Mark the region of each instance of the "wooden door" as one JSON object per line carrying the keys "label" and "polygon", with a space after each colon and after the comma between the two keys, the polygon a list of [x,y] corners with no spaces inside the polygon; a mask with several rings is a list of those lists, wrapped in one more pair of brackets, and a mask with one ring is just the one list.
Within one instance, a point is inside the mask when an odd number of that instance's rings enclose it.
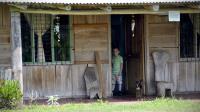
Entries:
{"label": "wooden door", "polygon": [[135,95],[136,85],[136,81],[138,80],[142,80],[143,78],[143,43],[143,15],[131,15],[127,17],[126,24],[126,60],[126,66],[127,76],[126,80],[127,82],[127,86],[128,94],[136,96]]}

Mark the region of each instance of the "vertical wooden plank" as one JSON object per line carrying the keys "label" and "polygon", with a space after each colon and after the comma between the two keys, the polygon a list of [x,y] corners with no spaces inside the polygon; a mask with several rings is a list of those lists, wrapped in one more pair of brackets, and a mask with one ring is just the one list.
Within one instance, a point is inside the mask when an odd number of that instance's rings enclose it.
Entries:
{"label": "vertical wooden plank", "polygon": [[200,91],[200,62],[198,62],[200,61],[196,62],[196,86],[195,84],[196,88],[196,91]]}
{"label": "vertical wooden plank", "polygon": [[27,82],[28,84],[27,80],[28,82],[27,75],[27,68],[23,66],[23,72],[22,70],[23,78],[23,86],[24,84],[23,89],[24,96],[28,97],[27,96],[27,92],[28,88],[27,86],[28,86]]}
{"label": "vertical wooden plank", "polygon": [[187,69],[186,71],[187,67],[186,69],[186,63],[184,62],[182,62],[178,65],[180,65],[179,71],[178,82],[177,91],[180,92],[186,91],[186,81]]}
{"label": "vertical wooden plank", "polygon": [[54,44],[54,40],[55,42],[54,37],[54,28],[53,30],[54,26],[54,21],[53,21],[55,17],[53,16],[51,16],[51,48],[52,60],[53,64],[55,61],[55,57]]}
{"label": "vertical wooden plank", "polygon": [[55,94],[60,96],[71,97],[72,97],[72,86],[71,71],[71,65],[56,65],[56,72],[55,76],[56,74],[55,81]]}
{"label": "vertical wooden plank", "polygon": [[179,63],[177,62],[175,62],[172,67],[173,71],[172,69],[172,79],[171,79],[174,85],[174,91],[176,92],[177,91],[178,79],[177,80],[179,73]]}
{"label": "vertical wooden plank", "polygon": [[[108,97],[112,96],[111,92],[112,94],[112,89],[110,87],[110,83],[111,81],[110,77],[109,64],[102,64],[102,68],[104,76],[104,80],[103,78],[104,82],[105,88],[104,86],[105,90],[105,97]],[[110,89],[111,89],[111,90],[110,91]]]}
{"label": "vertical wooden plank", "polygon": [[23,70],[22,74],[24,74],[23,77],[23,86],[24,84],[23,89],[24,97],[25,97],[29,96],[27,95],[28,91],[27,93],[28,89],[28,85],[27,82],[28,84],[27,79],[28,81],[27,77],[28,78],[26,74],[27,74],[27,70],[26,67],[23,66]]}
{"label": "vertical wooden plank", "polygon": [[55,68],[55,90],[54,88],[55,94],[59,95],[63,94],[60,92],[64,92],[62,90],[66,88],[62,87],[65,85],[63,84],[62,86],[62,80],[63,76],[62,78],[63,68],[62,70],[63,67],[59,65],[56,65]]}
{"label": "vertical wooden plank", "polygon": [[155,76],[155,71],[153,70],[155,70],[153,61],[151,60],[147,63],[149,64],[149,68],[147,69],[149,69],[149,73],[147,79],[148,77],[148,83],[147,81],[148,85],[148,94],[151,95],[155,95],[156,93],[156,89]]}
{"label": "vertical wooden plank", "polygon": [[146,85],[145,90],[146,95],[154,95],[156,91],[154,90],[156,90],[155,86],[155,82],[154,77],[155,77],[154,72],[154,64],[152,60],[151,61],[152,57],[151,59],[150,47],[149,43],[150,39],[149,36],[150,38],[149,26],[151,19],[152,19],[150,15],[146,15],[145,18],[145,38],[146,36],[145,43],[146,47],[145,48],[145,54],[146,52],[145,57],[146,55],[145,60],[146,58],[145,62],[146,61],[145,65],[146,63],[146,71],[145,84],[146,82],[145,87]]}
{"label": "vertical wooden plank", "polygon": [[176,91],[177,87],[177,79],[179,72],[179,67],[177,62],[170,62],[167,64],[168,68],[168,74],[169,78],[168,76],[168,81],[172,82],[173,84],[173,91]]}
{"label": "vertical wooden plank", "polygon": [[70,35],[70,50],[71,58],[70,56],[71,60],[71,64],[74,64],[74,36],[73,32],[74,34],[73,25],[73,16],[69,16],[69,27],[70,33],[69,31]]}
{"label": "vertical wooden plank", "polygon": [[3,6],[1,4],[0,7],[0,30],[2,28],[3,24],[3,12],[2,14],[3,10]]}
{"label": "vertical wooden plank", "polygon": [[44,93],[48,93],[44,95],[48,96],[51,95],[55,95],[55,66],[53,65],[49,66],[46,66],[44,67],[45,73],[44,73],[46,81],[45,79],[45,87],[47,91]]}
{"label": "vertical wooden plank", "polygon": [[[34,32],[35,34],[34,30],[35,26],[34,28],[34,24],[30,25],[30,26],[32,30],[31,33],[31,43],[32,57],[32,62],[35,63],[36,62],[35,57],[35,51],[36,53],[35,48],[35,43]],[[32,23],[33,21],[33,16],[34,15],[30,14],[31,18],[30,16],[31,20]]]}
{"label": "vertical wooden plank", "polygon": [[70,97],[71,99],[72,95],[72,86],[73,82],[72,84],[72,78],[71,69],[72,69],[71,65],[64,65],[66,66],[62,66],[62,68],[61,72],[62,70],[61,75],[61,87],[63,88],[63,92],[64,94],[63,95],[67,97]]}
{"label": "vertical wooden plank", "polygon": [[186,83],[185,81],[186,85],[186,91],[194,91],[195,83],[195,64],[192,62],[187,62],[186,67],[187,67],[186,70],[187,68],[186,79]]}
{"label": "vertical wooden plank", "polygon": [[111,79],[112,75],[112,48],[111,44],[112,46],[111,39],[111,15],[109,15],[107,16],[108,20],[107,18],[108,22],[108,57],[109,63],[107,71],[108,71],[107,79],[107,83],[106,83],[108,87],[107,94],[107,96],[112,96],[112,77]]}
{"label": "vertical wooden plank", "polygon": [[34,66],[32,70],[32,89],[33,91],[37,91],[39,95],[39,96],[43,96],[42,83],[43,68],[42,66]]}
{"label": "vertical wooden plank", "polygon": [[100,87],[99,91],[100,89],[99,93],[100,97],[99,95],[100,98],[105,98],[106,97],[105,94],[105,83],[104,78],[105,80],[104,76],[105,76],[102,70],[102,68],[100,56],[98,51],[95,52],[95,57],[97,69],[98,74],[99,78],[99,87]]}
{"label": "vertical wooden plank", "polygon": [[80,65],[72,65],[72,98],[83,97],[87,96],[86,95],[86,87],[85,82],[83,76],[87,65],[82,64]]}
{"label": "vertical wooden plank", "polygon": [[144,38],[145,36],[144,42],[145,46],[144,47],[144,52],[145,58],[144,56],[145,60],[143,61],[145,61],[144,65],[145,63],[145,73],[143,73],[147,75],[145,75],[143,81],[144,79],[144,87],[143,91],[144,89],[144,94],[147,95],[148,93],[149,88],[148,90],[149,86],[148,88],[148,81],[149,83],[148,79],[149,67],[149,61],[148,63],[149,57],[149,49],[148,34],[148,24],[149,20],[148,19],[148,15],[145,15],[144,18],[144,35],[145,33]]}
{"label": "vertical wooden plank", "polygon": [[2,9],[3,9],[3,27],[6,28],[7,28],[11,25],[9,24],[10,22],[9,23],[10,18],[9,20],[10,17],[9,8],[6,4]]}
{"label": "vertical wooden plank", "polygon": [[48,91],[46,87],[46,78],[47,80],[46,75],[46,70],[43,65],[42,76],[42,95],[41,96],[45,97],[48,93]]}
{"label": "vertical wooden plank", "polygon": [[[30,94],[32,87],[32,82],[31,84],[32,80],[32,68],[28,66],[26,68],[25,66],[26,72],[27,70],[26,74],[22,74],[25,75],[26,75],[27,84],[26,87],[27,85],[27,90],[26,91],[27,95],[31,95]],[[23,67],[23,69],[24,69],[24,68]]]}

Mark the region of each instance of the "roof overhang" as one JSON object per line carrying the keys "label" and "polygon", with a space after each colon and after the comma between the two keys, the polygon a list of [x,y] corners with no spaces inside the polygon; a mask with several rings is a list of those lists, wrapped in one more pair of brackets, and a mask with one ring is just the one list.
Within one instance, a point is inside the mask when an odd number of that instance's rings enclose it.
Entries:
{"label": "roof overhang", "polygon": [[112,5],[119,4],[154,4],[171,3],[193,3],[200,2],[200,0],[0,0],[0,3],[40,3],[57,4],[108,4]]}
{"label": "roof overhang", "polygon": [[[122,0],[109,0],[111,1],[105,0],[86,0],[82,1],[70,0],[0,0],[0,3],[5,3],[7,4],[11,7],[11,11],[16,11],[26,13],[36,13],[57,14],[78,15],[95,15],[104,14],[102,15],[109,14],[167,14],[169,10],[170,11],[180,11],[180,13],[200,13],[200,0]],[[155,10],[155,7],[159,9]]]}

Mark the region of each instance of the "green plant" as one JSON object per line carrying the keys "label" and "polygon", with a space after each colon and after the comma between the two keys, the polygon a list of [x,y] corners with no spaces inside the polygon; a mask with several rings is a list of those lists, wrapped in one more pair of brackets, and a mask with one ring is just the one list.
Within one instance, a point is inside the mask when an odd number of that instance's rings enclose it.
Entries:
{"label": "green plant", "polygon": [[57,102],[59,99],[59,97],[55,96],[49,96],[48,99],[47,103],[49,104],[47,105],[59,105],[59,103]]}
{"label": "green plant", "polygon": [[3,80],[5,81],[1,81],[0,90],[0,108],[8,108],[10,109],[15,108],[21,99],[23,95],[22,94],[19,86],[19,82],[15,80]]}
{"label": "green plant", "polygon": [[39,96],[37,91],[32,90],[29,95],[29,102],[31,105],[36,103],[36,101],[38,97]]}

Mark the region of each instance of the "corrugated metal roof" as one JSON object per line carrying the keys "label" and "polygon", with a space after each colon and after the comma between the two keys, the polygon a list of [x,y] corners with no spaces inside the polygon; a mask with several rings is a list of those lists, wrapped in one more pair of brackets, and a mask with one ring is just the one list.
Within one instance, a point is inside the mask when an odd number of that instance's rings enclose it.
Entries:
{"label": "corrugated metal roof", "polygon": [[44,3],[61,4],[145,4],[162,3],[189,3],[200,2],[200,0],[0,0],[1,3]]}

